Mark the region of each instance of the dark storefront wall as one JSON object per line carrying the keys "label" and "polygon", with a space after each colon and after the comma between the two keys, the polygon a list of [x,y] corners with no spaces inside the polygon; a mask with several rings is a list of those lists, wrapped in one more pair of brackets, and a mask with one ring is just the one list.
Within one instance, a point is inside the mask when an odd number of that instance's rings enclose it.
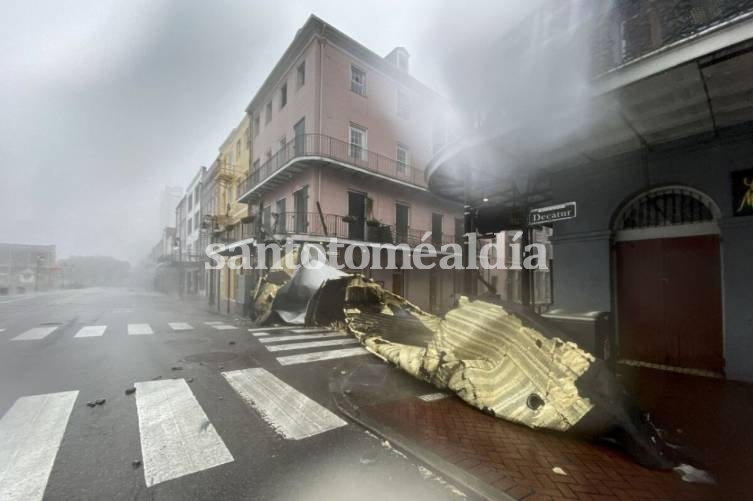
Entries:
{"label": "dark storefront wall", "polygon": [[724,328],[723,337],[726,376],[732,379],[753,381],[753,307],[753,217],[732,217],[730,172],[751,167],[753,156],[753,142],[750,135],[711,141],[687,141],[659,151],[634,153],[606,160],[593,162],[576,169],[551,173],[554,202],[577,201],[579,218],[557,223],[553,240],[557,271],[554,275],[554,292],[555,306],[573,311],[614,310],[612,239],[612,226],[615,215],[622,205],[640,193],[657,186],[670,185],[688,186],[706,194],[720,208],[721,265],[722,303]]}

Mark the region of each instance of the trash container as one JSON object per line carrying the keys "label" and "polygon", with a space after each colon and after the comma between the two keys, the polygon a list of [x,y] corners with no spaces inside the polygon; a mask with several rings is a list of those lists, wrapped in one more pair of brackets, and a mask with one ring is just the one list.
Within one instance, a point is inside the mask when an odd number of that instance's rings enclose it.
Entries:
{"label": "trash container", "polygon": [[614,339],[612,318],[610,312],[595,311],[585,312],[573,312],[562,309],[554,309],[540,315],[550,322],[557,328],[566,334],[582,348],[588,351],[597,357],[606,360],[612,367],[614,362]]}

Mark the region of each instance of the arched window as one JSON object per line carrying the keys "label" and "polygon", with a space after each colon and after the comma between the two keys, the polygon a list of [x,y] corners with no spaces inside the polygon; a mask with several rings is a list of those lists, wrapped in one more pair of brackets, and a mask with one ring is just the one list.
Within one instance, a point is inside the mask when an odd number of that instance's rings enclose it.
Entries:
{"label": "arched window", "polygon": [[708,197],[697,191],[684,187],[666,187],[649,191],[635,198],[620,211],[614,225],[615,231],[640,229],[709,222],[715,221],[718,211]]}

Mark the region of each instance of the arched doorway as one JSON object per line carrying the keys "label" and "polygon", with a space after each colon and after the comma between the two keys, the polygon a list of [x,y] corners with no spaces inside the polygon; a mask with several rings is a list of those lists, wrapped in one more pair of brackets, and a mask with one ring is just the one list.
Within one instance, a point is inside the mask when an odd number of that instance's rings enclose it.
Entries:
{"label": "arched doorway", "polygon": [[719,210],[710,198],[694,189],[678,186],[670,186],[650,190],[632,199],[617,212],[613,225],[614,239],[616,308],[619,356],[622,360],[666,366],[674,368],[702,370],[722,374],[724,370],[719,231],[718,224]]}

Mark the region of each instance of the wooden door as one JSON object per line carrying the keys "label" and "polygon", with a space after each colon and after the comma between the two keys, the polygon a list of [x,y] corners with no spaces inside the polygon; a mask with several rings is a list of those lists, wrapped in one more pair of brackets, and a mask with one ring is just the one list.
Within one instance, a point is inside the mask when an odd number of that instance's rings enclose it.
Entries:
{"label": "wooden door", "polygon": [[628,359],[686,368],[694,368],[723,372],[721,296],[719,244],[718,235],[699,236],[618,242],[616,247],[617,269],[617,304],[618,308],[620,357]]}

